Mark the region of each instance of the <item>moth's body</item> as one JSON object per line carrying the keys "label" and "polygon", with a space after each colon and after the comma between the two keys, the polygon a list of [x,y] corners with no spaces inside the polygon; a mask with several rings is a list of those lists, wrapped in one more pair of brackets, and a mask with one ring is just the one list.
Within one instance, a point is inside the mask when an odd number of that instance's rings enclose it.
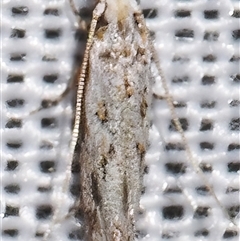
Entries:
{"label": "moth's body", "polygon": [[81,118],[80,162],[81,172],[81,198],[80,203],[84,216],[86,231],[86,240],[107,241],[134,241],[134,222],[139,205],[139,201],[142,188],[142,179],[144,163],[144,156],[148,143],[148,136],[150,123],[148,110],[151,103],[151,84],[152,80],[151,67],[151,51],[149,47],[148,37],[137,21],[136,15],[140,13],[126,0],[121,3],[118,11],[114,13],[111,7],[112,1],[109,3],[103,15],[108,23],[96,31],[89,54],[88,74],[86,80],[83,104],[83,112]]}

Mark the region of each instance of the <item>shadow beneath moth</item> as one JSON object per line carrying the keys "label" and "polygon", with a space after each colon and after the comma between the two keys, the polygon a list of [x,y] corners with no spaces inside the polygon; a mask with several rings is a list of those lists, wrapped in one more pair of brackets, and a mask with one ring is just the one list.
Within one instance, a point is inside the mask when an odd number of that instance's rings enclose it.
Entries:
{"label": "shadow beneath moth", "polygon": [[74,159],[79,159],[80,165],[80,208],[83,213],[85,228],[85,239],[103,241],[130,241],[135,239],[135,219],[139,209],[139,203],[142,185],[145,152],[148,145],[148,136],[150,124],[149,108],[151,104],[152,94],[151,88],[153,80],[151,68],[152,60],[152,51],[148,33],[143,16],[135,0],[124,0],[118,1],[107,0],[99,1],[94,10],[83,62],[78,79],[78,87],[75,120],[71,148],[73,154],[77,143],[79,156],[74,155]]}

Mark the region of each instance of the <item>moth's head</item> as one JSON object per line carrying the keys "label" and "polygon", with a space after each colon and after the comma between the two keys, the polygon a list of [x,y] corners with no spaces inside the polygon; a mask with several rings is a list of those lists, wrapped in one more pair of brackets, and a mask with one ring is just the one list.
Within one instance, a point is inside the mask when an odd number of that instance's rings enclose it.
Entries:
{"label": "moth's head", "polygon": [[136,6],[136,1],[134,0],[106,0],[106,4],[107,4],[105,12],[105,17],[108,23],[113,22],[117,22],[122,21],[127,18],[127,17],[132,15]]}

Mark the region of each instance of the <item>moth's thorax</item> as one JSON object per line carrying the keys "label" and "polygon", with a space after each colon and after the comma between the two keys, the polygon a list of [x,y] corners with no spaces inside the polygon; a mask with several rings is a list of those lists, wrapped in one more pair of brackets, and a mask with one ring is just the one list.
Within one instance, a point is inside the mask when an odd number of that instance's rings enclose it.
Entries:
{"label": "moth's thorax", "polygon": [[104,16],[108,23],[121,21],[125,19],[131,14],[135,11],[133,10],[136,9],[136,1],[134,0],[106,0],[106,7],[105,14]]}

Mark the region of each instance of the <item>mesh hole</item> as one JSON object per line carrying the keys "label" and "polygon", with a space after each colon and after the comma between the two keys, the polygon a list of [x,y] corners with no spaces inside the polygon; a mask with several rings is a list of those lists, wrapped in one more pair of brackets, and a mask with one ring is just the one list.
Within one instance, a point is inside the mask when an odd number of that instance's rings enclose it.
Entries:
{"label": "mesh hole", "polygon": [[9,129],[14,128],[21,128],[22,126],[22,120],[18,119],[11,119],[9,120],[8,120],[5,126],[5,128],[11,128]]}
{"label": "mesh hole", "polygon": [[184,76],[180,77],[178,76],[179,77],[175,77],[172,79],[172,83],[177,84],[187,83],[190,82],[189,76]]}
{"label": "mesh hole", "polygon": [[194,38],[194,31],[190,29],[183,29],[179,30],[176,30],[175,33],[175,37],[178,38],[179,38],[179,40]]}
{"label": "mesh hole", "polygon": [[52,190],[51,186],[43,187],[45,186],[40,186],[40,188],[39,186],[37,190],[42,193],[46,193],[51,191]]}
{"label": "mesh hole", "polygon": [[212,76],[206,75],[202,77],[202,84],[205,85],[211,85],[215,83],[215,76]]}
{"label": "mesh hole", "polygon": [[143,186],[141,189],[141,195],[144,195],[146,191],[146,187]]}
{"label": "mesh hole", "polygon": [[49,219],[52,215],[53,211],[51,206],[49,205],[40,205],[42,206],[38,206],[36,210],[36,218],[39,219]]}
{"label": "mesh hole", "polygon": [[238,107],[240,105],[240,101],[238,100],[233,100],[229,102],[230,107]]}
{"label": "mesh hole", "polygon": [[231,218],[234,218],[239,215],[239,212],[240,206],[238,205],[234,206],[232,206],[227,209],[228,213]]}
{"label": "mesh hole", "polygon": [[228,172],[238,172],[240,169],[240,162],[232,162],[228,163]]}
{"label": "mesh hole", "polygon": [[226,193],[230,193],[239,192],[239,188],[229,187],[228,187],[226,191]]}
{"label": "mesh hole", "polygon": [[191,11],[182,9],[181,10],[177,10],[174,12],[174,16],[177,18],[181,18],[190,17],[191,15]]}
{"label": "mesh hole", "polygon": [[155,31],[151,31],[150,29],[149,34],[150,39],[154,40],[155,38],[156,40],[156,32]]}
{"label": "mesh hole", "polygon": [[4,188],[5,192],[7,192],[9,194],[18,194],[20,191],[20,186],[17,184],[8,184],[10,185],[6,185]]}
{"label": "mesh hole", "polygon": [[158,15],[158,10],[156,9],[149,8],[151,9],[143,9],[142,12],[144,16],[145,19],[152,19],[157,17]]}
{"label": "mesh hole", "polygon": [[173,163],[166,163],[165,166],[166,171],[170,173],[175,175],[180,174],[184,174],[186,172],[186,168],[187,168],[185,164],[183,163],[177,163],[171,162]]}
{"label": "mesh hole", "polygon": [[145,165],[144,168],[143,173],[145,174],[149,174],[149,166]]}
{"label": "mesh hole", "polygon": [[44,99],[46,100],[42,100],[41,105],[42,108],[48,108],[54,106],[55,106],[60,102],[57,100],[48,100]]}
{"label": "mesh hole", "polygon": [[14,28],[11,30],[11,33],[10,38],[24,38],[26,33],[26,30],[22,29],[18,29]]}
{"label": "mesh hole", "polygon": [[7,100],[6,103],[8,107],[13,108],[19,108],[23,106],[25,102],[25,100],[23,99],[10,99],[12,100]]}
{"label": "mesh hole", "polygon": [[204,61],[202,62],[206,62],[211,63],[216,61],[217,60],[216,56],[215,56],[211,54],[210,54],[206,56],[203,56],[202,60]]}
{"label": "mesh hole", "polygon": [[238,29],[233,31],[232,32],[232,36],[234,40],[239,40],[240,36],[240,29]]}
{"label": "mesh hole", "polygon": [[43,118],[41,121],[41,128],[43,128],[52,129],[57,127],[57,120],[54,118]]}
{"label": "mesh hole", "polygon": [[175,108],[186,108],[187,106],[188,105],[184,102],[180,101],[174,101],[173,104]]}
{"label": "mesh hole", "polygon": [[201,150],[205,151],[208,150],[213,150],[214,148],[214,143],[206,142],[201,142],[200,145]]}
{"label": "mesh hole", "polygon": [[136,230],[135,233],[135,237],[138,239],[144,239],[148,234],[146,230],[144,229],[140,229],[142,230]]}
{"label": "mesh hole", "polygon": [[204,35],[203,39],[207,41],[218,41],[219,35],[219,33],[214,31],[206,31],[204,34]]}
{"label": "mesh hole", "polygon": [[75,52],[74,57],[74,62],[77,63],[78,66],[81,66],[83,60],[83,56],[82,52],[78,51],[79,52]]}
{"label": "mesh hole", "polygon": [[191,60],[187,57],[175,55],[172,60],[172,62],[178,62],[184,64],[182,63],[186,63],[190,61]]}
{"label": "mesh hole", "polygon": [[87,39],[88,35],[88,32],[85,30],[81,29],[77,29],[75,33],[75,40],[79,42],[83,42],[85,43]]}
{"label": "mesh hole", "polygon": [[198,207],[195,212],[194,214],[194,218],[197,219],[205,218],[209,216],[209,214],[210,208],[208,207]]}
{"label": "mesh hole", "polygon": [[93,9],[91,8],[84,7],[79,10],[79,15],[82,19],[86,21],[91,21],[92,19],[92,17]]}
{"label": "mesh hole", "polygon": [[205,186],[198,186],[200,187],[196,187],[195,189],[198,194],[201,195],[205,196],[210,194],[210,190],[209,187]]}
{"label": "mesh hole", "polygon": [[185,148],[184,144],[180,143],[167,143],[165,146],[165,150],[168,151],[181,151],[185,150]]}
{"label": "mesh hole", "polygon": [[240,83],[240,74],[234,74],[236,75],[231,75],[230,78],[233,83],[238,84]]}
{"label": "mesh hole", "polygon": [[80,185],[78,184],[72,184],[70,188],[70,192],[74,197],[78,197],[80,194]]}
{"label": "mesh hole", "polygon": [[164,239],[168,239],[166,240],[170,239],[171,241],[171,239],[179,237],[179,233],[177,232],[172,231],[168,230],[169,231],[164,231],[162,235],[163,240]]}
{"label": "mesh hole", "polygon": [[85,221],[83,221],[84,219],[83,211],[79,206],[75,208],[74,217],[81,223]]}
{"label": "mesh hole", "polygon": [[182,193],[182,190],[178,187],[171,187],[167,188],[165,191],[164,189],[164,194],[171,194]]}
{"label": "mesh hole", "polygon": [[239,150],[240,149],[240,145],[236,143],[233,143],[228,146],[228,151],[232,151]]}
{"label": "mesh hole", "polygon": [[21,75],[12,74],[8,75],[7,79],[7,83],[22,83],[24,79],[24,76],[22,75]]}
{"label": "mesh hole", "polygon": [[48,39],[58,39],[62,34],[62,33],[61,29],[45,29],[44,32],[45,38]]}
{"label": "mesh hole", "polygon": [[6,146],[11,149],[20,149],[22,146],[23,145],[22,141],[17,140],[15,141],[11,141],[10,143],[10,141],[6,143]]}
{"label": "mesh hole", "polygon": [[205,10],[204,13],[204,18],[206,19],[210,19],[208,20],[213,19],[218,19],[219,18],[219,14],[218,10]]}
{"label": "mesh hole", "polygon": [[209,231],[206,229],[202,229],[197,231],[194,233],[194,236],[199,237],[200,236],[207,237],[209,235]]}
{"label": "mesh hole", "polygon": [[240,129],[240,118],[232,118],[229,124],[229,129],[232,131],[239,131]]}
{"label": "mesh hole", "polygon": [[232,17],[236,18],[240,18],[240,10],[234,10],[232,16]]}
{"label": "mesh hole", "polygon": [[53,160],[47,160],[45,161],[41,161],[39,165],[40,165],[40,171],[44,173],[52,173],[56,171],[55,166],[55,161]]}
{"label": "mesh hole", "polygon": [[18,161],[12,160],[8,160],[7,163],[6,169],[4,170],[9,171],[13,171],[18,167],[19,163]]}
{"label": "mesh hole", "polygon": [[57,61],[57,58],[54,56],[48,55],[46,55],[42,57],[42,61],[47,62],[53,62]]}
{"label": "mesh hole", "polygon": [[226,230],[223,235],[223,238],[226,239],[227,239],[238,236],[238,232],[235,230]]}
{"label": "mesh hole", "polygon": [[203,101],[203,103],[202,101],[200,105],[201,107],[202,108],[210,109],[215,108],[216,104],[216,101]]}
{"label": "mesh hole", "polygon": [[13,237],[17,237],[19,233],[19,230],[15,229],[5,229],[7,230],[3,230],[3,235],[6,236]]}
{"label": "mesh hole", "polygon": [[239,62],[240,58],[239,56],[235,55],[233,55],[229,61],[232,62]]}
{"label": "mesh hole", "polygon": [[201,125],[199,130],[202,131],[209,131],[213,129],[213,125],[212,120],[207,119],[203,119],[201,122]]}
{"label": "mesh hole", "polygon": [[51,74],[47,75],[44,75],[43,77],[43,81],[47,83],[55,83],[58,78],[58,74]]}
{"label": "mesh hole", "polygon": [[[76,159],[78,158],[75,158],[72,163],[71,172],[74,174],[78,174],[80,171],[80,162]],[[78,146],[77,147],[78,149]]]}
{"label": "mesh hole", "polygon": [[42,141],[39,147],[41,149],[49,150],[53,149],[53,144],[51,142],[47,141]]}
{"label": "mesh hole", "polygon": [[77,229],[75,230],[71,230],[73,231],[69,232],[68,237],[70,240],[82,240],[84,238],[84,234],[85,234],[83,229]]}
{"label": "mesh hole", "polygon": [[201,163],[199,166],[204,173],[211,173],[212,171],[212,165],[211,165],[208,163]]}
{"label": "mesh hole", "polygon": [[184,214],[184,211],[183,206],[177,205],[175,206],[168,206],[163,208],[162,213],[164,219],[175,220],[183,219],[182,218]]}
{"label": "mesh hole", "polygon": [[28,7],[24,6],[19,6],[17,7],[13,7],[12,10],[12,16],[26,16],[28,13],[29,12]]}
{"label": "mesh hole", "polygon": [[26,54],[24,53],[11,53],[10,56],[10,61],[25,61],[26,60],[25,56],[26,58]]}
{"label": "mesh hole", "polygon": [[14,207],[9,205],[7,205],[5,211],[4,217],[15,216],[19,216],[19,208],[18,207]]}
{"label": "mesh hole", "polygon": [[42,232],[36,232],[35,235],[35,237],[39,238],[37,237],[43,237],[44,235],[44,233]]}
{"label": "mesh hole", "polygon": [[[186,131],[187,130],[189,126],[188,119],[184,118],[179,118],[179,121],[181,126],[183,130],[184,131]],[[169,130],[172,131],[177,131],[177,128],[176,128],[174,120],[171,120],[169,127]]]}
{"label": "mesh hole", "polygon": [[43,14],[46,15],[59,16],[60,14],[59,15],[59,10],[54,8],[47,8],[49,9],[45,9]]}

